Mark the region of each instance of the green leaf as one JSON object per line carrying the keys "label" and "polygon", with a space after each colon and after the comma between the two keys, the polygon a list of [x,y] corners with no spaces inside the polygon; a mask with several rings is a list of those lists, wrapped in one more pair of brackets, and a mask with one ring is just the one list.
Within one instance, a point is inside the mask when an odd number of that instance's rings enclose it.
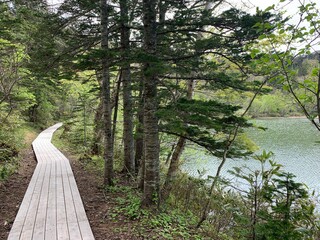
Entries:
{"label": "green leaf", "polygon": [[291,90],[290,89],[288,85],[283,85],[282,89],[283,87],[283,90],[287,91]]}
{"label": "green leaf", "polygon": [[270,6],[265,9],[264,11],[267,12],[271,10],[274,10],[275,4],[274,4]]}
{"label": "green leaf", "polygon": [[316,68],[312,69],[312,74],[310,75],[314,76],[318,76],[319,74],[319,68]]}

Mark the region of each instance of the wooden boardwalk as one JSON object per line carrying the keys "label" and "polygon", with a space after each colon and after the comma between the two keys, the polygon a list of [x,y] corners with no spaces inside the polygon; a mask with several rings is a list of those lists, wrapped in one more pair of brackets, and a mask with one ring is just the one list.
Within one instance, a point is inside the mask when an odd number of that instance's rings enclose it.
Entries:
{"label": "wooden boardwalk", "polygon": [[85,212],[84,208],[75,180],[69,161],[58,149],[51,144],[51,139],[54,131],[62,125],[61,123],[53,126],[40,133],[32,144],[38,163],[35,170],[16,217],[9,235],[8,240],[63,240],[95,240]]}

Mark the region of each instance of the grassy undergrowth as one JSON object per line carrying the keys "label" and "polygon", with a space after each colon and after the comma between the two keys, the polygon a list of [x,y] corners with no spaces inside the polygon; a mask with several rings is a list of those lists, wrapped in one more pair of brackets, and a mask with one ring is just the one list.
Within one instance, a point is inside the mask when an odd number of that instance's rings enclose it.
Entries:
{"label": "grassy undergrowth", "polygon": [[[179,209],[172,208],[166,204],[162,204],[159,209],[145,209],[141,208],[141,193],[133,186],[121,180],[113,187],[105,188],[106,194],[114,196],[112,200],[113,207],[107,215],[108,220],[115,222],[128,222],[133,228],[133,234],[137,237],[142,237],[146,239],[204,239],[206,238],[193,227],[196,223],[196,217],[189,211],[182,211]],[[121,232],[126,230],[126,225],[121,225],[115,230]]]}
{"label": "grassy undergrowth", "polygon": [[24,124],[17,127],[11,127],[7,126],[0,129],[0,182],[4,181],[12,174],[16,171],[19,166],[19,161],[21,158],[21,152],[25,149],[30,146],[32,142],[38,134],[38,130],[30,125]]}

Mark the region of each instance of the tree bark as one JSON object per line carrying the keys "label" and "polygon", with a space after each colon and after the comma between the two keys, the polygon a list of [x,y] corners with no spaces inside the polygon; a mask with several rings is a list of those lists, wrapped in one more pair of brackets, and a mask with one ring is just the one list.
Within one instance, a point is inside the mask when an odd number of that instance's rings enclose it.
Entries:
{"label": "tree bark", "polygon": [[135,136],[135,169],[136,173],[138,173],[139,182],[138,184],[140,189],[143,190],[144,188],[144,171],[145,173],[144,166],[145,168],[144,160],[143,131],[143,104],[144,106],[143,99],[143,81],[140,81],[139,88],[139,99],[137,115],[138,124],[136,125]]}
{"label": "tree bark", "polygon": [[104,168],[104,184],[108,186],[113,185],[114,170],[113,169],[113,150],[112,131],[111,108],[110,85],[110,74],[108,58],[107,54],[109,47],[108,43],[109,37],[108,27],[109,19],[109,11],[108,7],[106,0],[100,0],[101,8],[101,48],[103,52],[104,50],[105,55],[102,59],[102,91],[104,126],[105,147],[104,154],[105,165]]}
{"label": "tree bark", "polygon": [[95,155],[98,155],[102,153],[101,145],[103,141],[102,133],[103,127],[101,123],[101,122],[103,118],[103,106],[101,98],[97,109],[95,113],[94,122],[94,133],[93,142],[91,148],[91,153]]}
{"label": "tree bark", "polygon": [[124,170],[128,172],[131,175],[135,173],[134,149],[133,128],[133,115],[132,104],[131,81],[131,77],[130,64],[126,56],[128,55],[130,48],[130,30],[128,26],[128,5],[127,0],[120,0],[121,24],[121,37],[122,59],[123,63],[121,72],[122,71],[123,95],[123,116],[124,120],[123,125],[123,130],[124,152]]}
{"label": "tree bark", "polygon": [[[100,91],[99,96],[99,103],[97,108],[95,112],[94,123],[94,133],[93,140],[91,148],[91,153],[94,155],[98,155],[102,154],[102,147],[104,139],[103,138],[103,122],[102,124],[103,116],[103,108],[102,91]],[[102,88],[102,79],[101,72],[96,70],[95,74],[100,88]]]}
{"label": "tree bark", "polygon": [[113,101],[112,99],[113,104],[111,104],[111,109],[113,109],[114,110],[113,115],[112,132],[112,142],[114,143],[115,141],[117,125],[118,115],[119,102],[119,98],[121,82],[121,71],[117,79],[116,84],[116,88],[114,92]]}
{"label": "tree bark", "polygon": [[[318,73],[317,89],[316,93],[317,109],[318,124],[320,124],[320,70],[319,68]],[[318,56],[318,61],[320,64],[320,53]]]}
{"label": "tree bark", "polygon": [[157,87],[158,83],[157,74],[157,68],[159,67],[154,59],[156,55],[156,6],[157,0],[143,0],[143,7],[144,41],[144,48],[146,53],[150,56],[149,61],[144,63],[143,71],[144,77],[144,107],[143,111],[144,117],[144,145],[145,169],[144,190],[142,204],[144,206],[150,206],[158,203],[159,199],[159,143],[158,120],[156,113],[158,107],[157,98]]}

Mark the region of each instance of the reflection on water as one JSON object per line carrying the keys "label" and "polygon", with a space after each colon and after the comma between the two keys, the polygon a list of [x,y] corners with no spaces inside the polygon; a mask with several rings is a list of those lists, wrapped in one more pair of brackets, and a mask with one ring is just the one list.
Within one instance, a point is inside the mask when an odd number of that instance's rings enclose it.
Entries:
{"label": "reflection on water", "polygon": [[[260,151],[264,149],[267,151],[272,151],[275,155],[274,159],[279,163],[283,165],[285,171],[293,173],[297,176],[296,180],[307,184],[312,189],[320,190],[320,133],[311,124],[307,119],[295,118],[271,118],[267,119],[254,120],[253,123],[256,125],[268,128],[266,131],[252,128],[247,131],[248,136],[260,147]],[[204,177],[208,175],[214,175],[219,164],[219,160],[200,151],[189,150],[185,151],[183,158],[185,162],[182,167],[183,170],[194,176],[198,176],[198,170],[202,171],[204,168],[205,172]],[[226,163],[222,172],[222,176],[229,177],[231,176],[226,172],[234,167],[237,167],[245,165],[253,169],[259,167],[259,162],[252,160],[233,160],[229,159]]]}

